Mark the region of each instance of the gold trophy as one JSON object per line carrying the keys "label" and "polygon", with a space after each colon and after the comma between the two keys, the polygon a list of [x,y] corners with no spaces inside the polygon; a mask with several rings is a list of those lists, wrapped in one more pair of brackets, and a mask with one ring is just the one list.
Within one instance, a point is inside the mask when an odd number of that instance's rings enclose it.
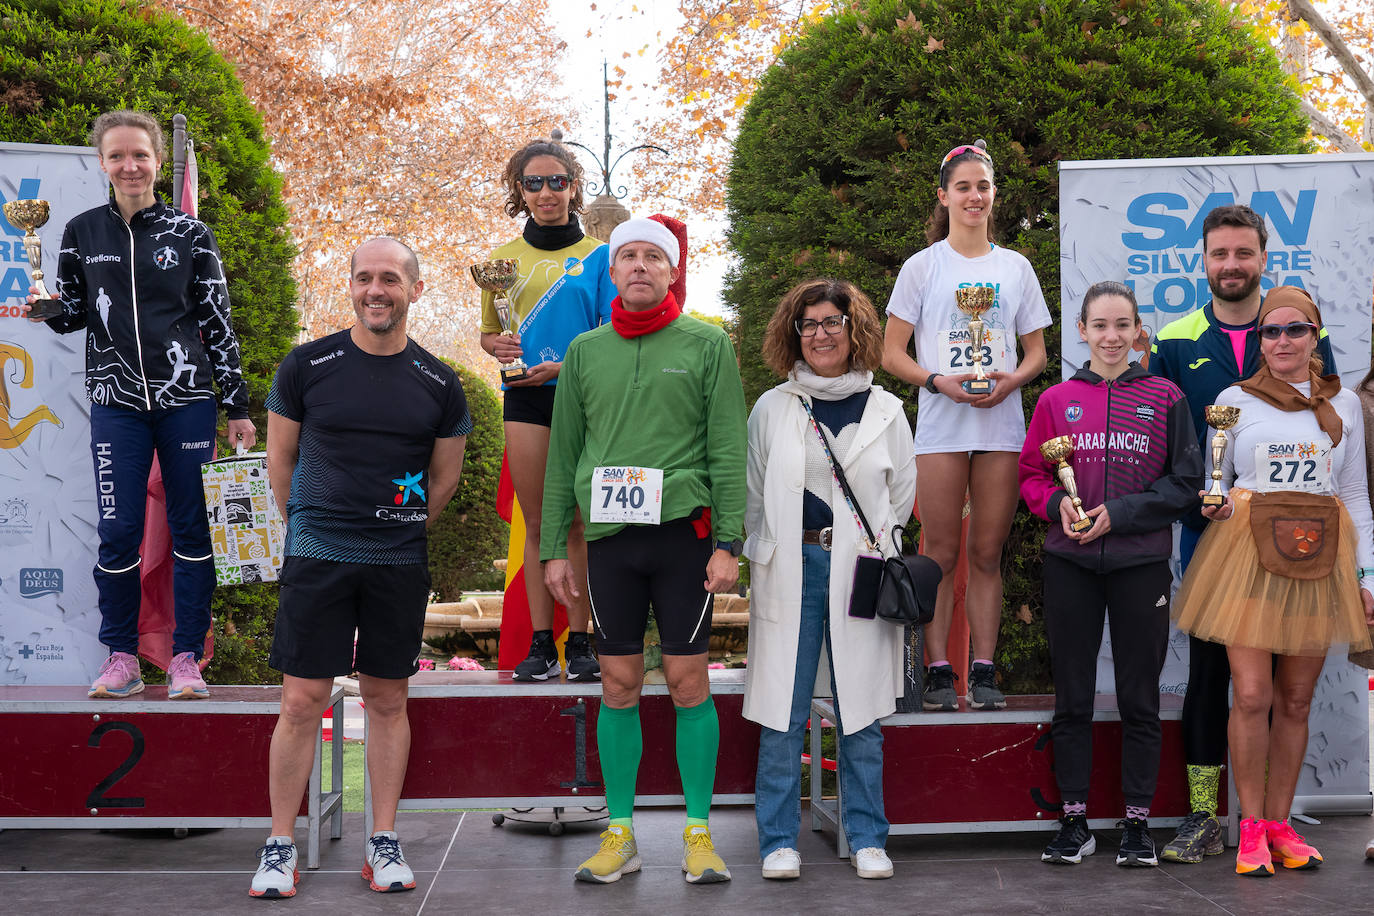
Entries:
{"label": "gold trophy", "polygon": [[[518,277],[519,260],[512,258],[490,260],[469,266],[470,273],[479,287],[494,294],[494,307],[502,327],[501,336],[512,337],[510,305],[505,293],[515,284]],[[499,371],[503,382],[513,382],[527,378],[529,374],[527,364],[518,356],[512,363],[503,365]]]}
{"label": "gold trophy", "polygon": [[994,306],[995,292],[993,287],[979,286],[959,288],[955,292],[957,308],[970,316],[968,324],[975,378],[963,381],[962,386],[967,393],[974,395],[985,395],[993,390],[995,382],[987,377],[983,367],[982,354],[985,338],[985,325],[981,316]]}
{"label": "gold trophy", "polygon": [[1227,495],[1221,484],[1222,473],[1221,466],[1227,442],[1226,430],[1235,426],[1240,416],[1240,408],[1232,406],[1209,405],[1204,408],[1204,416],[1207,424],[1218,431],[1211,439],[1211,448],[1213,469],[1211,475],[1213,482],[1211,488],[1202,498],[1202,506],[1220,507],[1225,504]]}
{"label": "gold trophy", "polygon": [[1045,461],[1056,466],[1058,480],[1066,491],[1079,518],[1070,524],[1070,529],[1075,532],[1087,531],[1093,524],[1093,520],[1087,516],[1082,507],[1082,502],[1079,496],[1075,474],[1068,461],[1074,451],[1070,436],[1065,435],[1048,440],[1040,446],[1040,451]]}
{"label": "gold trophy", "polygon": [[29,318],[48,319],[61,315],[61,302],[52,297],[43,281],[41,240],[35,232],[49,221],[50,206],[48,201],[39,199],[23,199],[4,203],[3,208],[4,215],[11,225],[24,231],[23,242],[26,254],[32,270],[32,284],[38,291],[38,298],[30,305]]}

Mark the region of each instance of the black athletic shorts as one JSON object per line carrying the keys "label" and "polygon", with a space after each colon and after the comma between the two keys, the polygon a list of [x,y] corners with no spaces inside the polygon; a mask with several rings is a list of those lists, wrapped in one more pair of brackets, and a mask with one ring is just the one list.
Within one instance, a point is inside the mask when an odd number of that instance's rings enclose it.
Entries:
{"label": "black athletic shorts", "polygon": [[519,422],[551,427],[553,414],[556,386],[550,385],[544,385],[536,387],[526,387],[510,388],[505,391],[503,397],[503,421]]}
{"label": "black athletic shorts", "polygon": [[431,577],[426,565],[384,565],[337,562],[289,555],[282,568],[278,610],[269,664],[282,673],[302,678],[330,678],[355,672],[381,678],[406,679],[417,671]]}
{"label": "black athletic shorts", "polygon": [[660,634],[661,650],[666,655],[695,655],[707,653],[711,628],[713,595],[705,590],[706,566],[715,546],[709,538],[698,538],[692,522],[684,517],[656,526],[632,524],[614,535],[588,543],[589,599],[600,655],[633,655],[641,653],[651,603]]}

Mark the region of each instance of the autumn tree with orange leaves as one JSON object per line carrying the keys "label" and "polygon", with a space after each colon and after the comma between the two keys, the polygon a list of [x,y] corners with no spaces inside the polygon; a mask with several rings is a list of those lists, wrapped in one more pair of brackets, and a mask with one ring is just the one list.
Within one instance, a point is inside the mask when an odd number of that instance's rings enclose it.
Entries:
{"label": "autumn tree with orange leaves", "polygon": [[297,262],[302,321],[309,339],[349,325],[354,320],[346,289],[349,253],[360,242],[377,234],[393,235],[414,246],[422,261],[427,292],[411,312],[410,333],[429,348],[484,370],[490,361],[476,346],[479,296],[465,269],[516,230],[500,208],[499,175],[512,149],[558,125],[550,98],[556,90],[547,60],[563,46],[549,32],[545,0],[215,0],[155,0],[207,34],[218,50],[235,63],[248,95],[263,117],[301,254]]}
{"label": "autumn tree with orange leaves", "polygon": [[1314,135],[1333,149],[1347,153],[1374,149],[1374,2],[1366,0],[1315,3],[1310,0],[1248,0],[1239,6],[1263,27],[1278,48],[1287,68],[1297,81]]}

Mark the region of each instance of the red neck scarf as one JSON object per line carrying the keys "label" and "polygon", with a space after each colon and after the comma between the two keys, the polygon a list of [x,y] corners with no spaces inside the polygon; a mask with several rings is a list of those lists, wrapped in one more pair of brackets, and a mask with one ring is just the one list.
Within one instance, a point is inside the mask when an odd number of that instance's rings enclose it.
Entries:
{"label": "red neck scarf", "polygon": [[611,303],[612,311],[611,321],[614,328],[622,337],[629,339],[655,332],[668,325],[681,314],[681,308],[670,290],[659,305],[645,311],[634,311],[624,308],[618,295]]}

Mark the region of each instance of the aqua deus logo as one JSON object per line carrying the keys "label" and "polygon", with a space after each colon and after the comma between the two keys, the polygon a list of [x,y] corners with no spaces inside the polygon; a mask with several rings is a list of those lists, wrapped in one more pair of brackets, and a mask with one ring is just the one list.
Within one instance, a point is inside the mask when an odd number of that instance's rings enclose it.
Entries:
{"label": "aqua deus logo", "polygon": [[20,568],[20,597],[32,599],[48,595],[60,594],[63,590],[63,570],[59,568]]}

